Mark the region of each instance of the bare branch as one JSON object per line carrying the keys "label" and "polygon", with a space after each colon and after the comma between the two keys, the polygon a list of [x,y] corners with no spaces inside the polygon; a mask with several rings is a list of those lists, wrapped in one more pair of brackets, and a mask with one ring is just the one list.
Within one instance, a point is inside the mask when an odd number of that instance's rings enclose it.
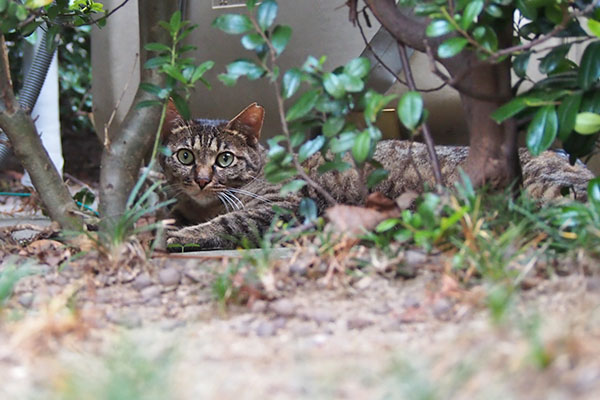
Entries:
{"label": "bare branch", "polygon": [[[434,176],[438,187],[442,187],[443,183],[440,166],[432,137],[427,124],[423,122],[422,127],[423,133]],[[406,48],[404,44],[398,42],[398,48],[407,81],[410,89],[415,91],[416,87]]]}

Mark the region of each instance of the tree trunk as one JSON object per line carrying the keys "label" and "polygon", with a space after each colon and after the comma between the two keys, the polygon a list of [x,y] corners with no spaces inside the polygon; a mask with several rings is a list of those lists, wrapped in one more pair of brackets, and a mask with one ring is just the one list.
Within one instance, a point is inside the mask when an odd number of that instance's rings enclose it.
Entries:
{"label": "tree trunk", "polygon": [[10,140],[14,153],[23,166],[29,173],[32,181],[51,219],[59,223],[63,229],[78,230],[82,229],[83,223],[82,219],[78,213],[76,206],[60,175],[54,166],[42,143],[31,118],[24,110],[20,108],[15,98],[12,86],[8,61],[8,54],[3,35],[0,35],[0,127],[6,134]]}
{"label": "tree trunk", "polygon": [[[154,141],[161,113],[161,106],[154,106],[136,109],[138,102],[146,100],[156,100],[155,96],[138,88],[131,107],[117,133],[104,148],[102,159],[100,181],[100,212],[103,217],[109,219],[117,218],[125,212],[126,204],[129,195],[137,180],[144,156],[148,153]],[[155,69],[144,69],[143,65],[149,58],[148,52],[144,49],[144,45],[151,42],[170,43],[170,37],[168,32],[159,26],[158,22],[162,20],[168,20],[172,13],[176,11],[177,1],[168,1],[138,0],[140,39],[140,81],[154,84],[163,87],[165,83],[165,77]]]}

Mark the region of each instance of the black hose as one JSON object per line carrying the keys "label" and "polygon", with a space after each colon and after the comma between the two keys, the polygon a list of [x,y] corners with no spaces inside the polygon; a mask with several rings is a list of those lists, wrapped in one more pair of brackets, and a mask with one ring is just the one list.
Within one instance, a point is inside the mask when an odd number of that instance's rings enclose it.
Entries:
{"label": "black hose", "polygon": [[[29,112],[31,111],[37,101],[55,52],[55,46],[52,51],[48,51],[46,31],[43,31],[41,41],[33,59],[31,66],[24,80],[23,86],[19,94],[19,106]],[[0,170],[11,152],[10,148],[7,144],[8,138],[5,133],[0,130]]]}

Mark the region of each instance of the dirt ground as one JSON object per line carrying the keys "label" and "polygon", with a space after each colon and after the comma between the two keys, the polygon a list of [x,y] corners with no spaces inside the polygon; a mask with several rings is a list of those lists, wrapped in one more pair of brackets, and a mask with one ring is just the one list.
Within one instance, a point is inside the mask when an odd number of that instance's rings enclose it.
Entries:
{"label": "dirt ground", "polygon": [[409,279],[377,273],[375,268],[359,275],[353,270],[326,280],[324,275],[311,275],[311,265],[302,265],[293,249],[274,251],[271,267],[261,275],[262,296],[251,296],[251,303],[224,305],[215,298],[214,282],[232,265],[247,265],[249,258],[232,252],[156,257],[144,266],[125,266],[101,273],[85,267],[90,259],[75,261],[64,267],[58,242],[41,240],[20,251],[20,259],[3,253],[2,273],[17,263],[35,273],[21,279],[3,308],[0,327],[0,398],[5,399],[354,399],[597,399],[600,393],[600,277],[574,269],[569,275],[534,280],[513,295],[501,322],[493,322],[487,294],[494,288],[475,284],[465,288],[444,272],[444,260],[414,251],[406,252],[397,262],[410,265],[417,275]]}

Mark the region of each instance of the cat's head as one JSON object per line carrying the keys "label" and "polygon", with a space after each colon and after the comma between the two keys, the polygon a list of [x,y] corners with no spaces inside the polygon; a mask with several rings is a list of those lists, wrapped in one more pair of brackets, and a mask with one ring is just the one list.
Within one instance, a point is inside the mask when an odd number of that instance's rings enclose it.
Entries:
{"label": "cat's head", "polygon": [[184,193],[200,203],[213,201],[218,197],[217,193],[230,188],[238,188],[250,182],[260,174],[264,163],[263,149],[258,143],[264,119],[264,108],[253,102],[230,121],[224,120],[183,120],[172,105],[169,106],[162,134],[162,142],[167,150],[159,158],[169,185],[177,193]]}

